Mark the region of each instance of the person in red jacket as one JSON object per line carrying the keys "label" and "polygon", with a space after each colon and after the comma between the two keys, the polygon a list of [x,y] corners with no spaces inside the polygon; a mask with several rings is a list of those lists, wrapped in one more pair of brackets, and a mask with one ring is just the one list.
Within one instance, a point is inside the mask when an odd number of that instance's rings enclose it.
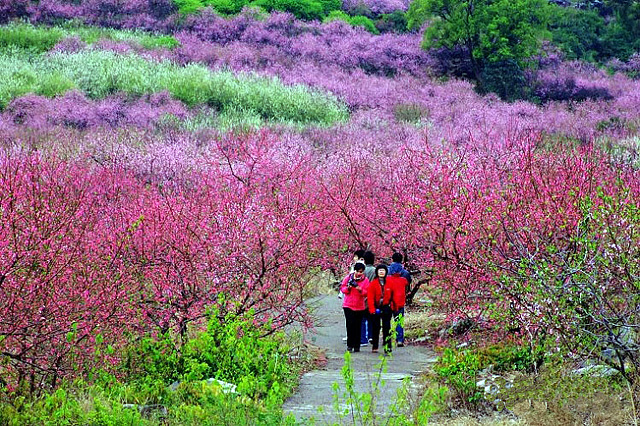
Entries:
{"label": "person in red jacket", "polygon": [[344,294],[343,307],[347,332],[347,350],[350,352],[360,352],[362,319],[366,309],[365,300],[367,296],[369,282],[364,273],[365,267],[364,263],[356,263],[354,266],[354,272],[347,275],[344,279],[341,286],[341,292]]}
{"label": "person in red jacket", "polygon": [[394,319],[396,323],[396,339],[398,347],[404,347],[404,329],[403,324],[405,311],[406,289],[408,285],[408,281],[403,275],[404,268],[398,262],[394,262],[389,267],[389,277],[387,280],[393,291],[393,298],[391,304]]}
{"label": "person in red jacket", "polygon": [[385,353],[391,353],[392,342],[390,334],[391,320],[392,314],[391,303],[393,299],[393,291],[392,287],[388,282],[388,270],[386,265],[380,264],[375,269],[375,278],[370,282],[368,290],[368,308],[372,325],[372,333],[371,338],[372,348],[372,352],[378,352],[379,336],[382,322],[383,345]]}

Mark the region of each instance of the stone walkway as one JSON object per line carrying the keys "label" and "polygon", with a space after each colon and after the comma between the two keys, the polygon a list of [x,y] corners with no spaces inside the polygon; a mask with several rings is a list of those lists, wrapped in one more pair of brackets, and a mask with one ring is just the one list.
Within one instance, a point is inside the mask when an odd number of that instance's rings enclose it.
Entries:
{"label": "stone walkway", "polygon": [[[291,413],[303,424],[361,424],[357,416],[357,410],[353,410],[345,397],[345,384],[341,371],[344,364],[344,357],[346,346],[342,339],[345,335],[345,321],[340,301],[335,294],[322,296],[312,300],[310,304],[315,311],[316,329],[305,336],[305,340],[324,351],[327,359],[324,369],[311,371],[303,375],[297,392],[286,401],[283,408],[286,413]],[[420,373],[425,371],[437,360],[434,352],[428,348],[419,346],[406,346],[402,348],[394,348],[392,356],[387,357],[386,372],[380,373],[381,354],[372,353],[370,345],[361,348],[361,352],[351,354],[355,393],[371,393],[379,379],[385,383],[380,388],[375,413],[376,418],[387,419],[391,414],[387,407],[395,400],[395,396],[404,379],[408,377],[412,379]],[[339,410],[335,410],[334,399],[338,395]],[[346,411],[346,415],[340,416],[336,411]],[[337,383],[341,388],[336,392],[333,388]]]}

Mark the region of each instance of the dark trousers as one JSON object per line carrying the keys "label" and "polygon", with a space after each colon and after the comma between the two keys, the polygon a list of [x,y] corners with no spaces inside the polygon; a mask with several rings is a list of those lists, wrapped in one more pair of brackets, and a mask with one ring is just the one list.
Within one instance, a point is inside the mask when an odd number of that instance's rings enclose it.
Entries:
{"label": "dark trousers", "polygon": [[392,347],[392,341],[390,333],[392,312],[390,307],[383,307],[380,314],[370,315],[370,321],[372,324],[372,349],[378,349],[380,329],[382,328],[383,343],[385,351],[390,352]]}
{"label": "dark trousers", "polygon": [[398,309],[398,311],[393,312],[394,319],[397,323],[396,328],[396,341],[399,343],[404,343],[404,328],[400,323],[400,315],[404,318],[405,312],[405,308],[403,307]]}
{"label": "dark trousers", "polygon": [[364,311],[356,311],[349,308],[344,307],[343,310],[344,310],[346,327],[347,335],[347,347],[359,351],[360,348],[362,319],[363,317]]}
{"label": "dark trousers", "polygon": [[371,334],[371,323],[369,318],[369,314],[368,310],[364,310],[366,311],[363,311],[363,316],[361,330],[361,337],[360,341],[361,345],[364,344],[368,343],[368,338],[370,338]]}

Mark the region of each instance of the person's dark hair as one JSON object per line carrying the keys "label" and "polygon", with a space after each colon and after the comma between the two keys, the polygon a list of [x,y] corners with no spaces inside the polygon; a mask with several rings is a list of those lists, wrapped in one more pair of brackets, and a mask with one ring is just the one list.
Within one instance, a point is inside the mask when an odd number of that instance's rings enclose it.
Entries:
{"label": "person's dark hair", "polygon": [[393,252],[392,258],[393,262],[402,263],[403,259],[403,255],[401,253],[395,252],[394,254]]}
{"label": "person's dark hair", "polygon": [[373,264],[375,261],[375,256],[373,252],[369,251],[365,251],[363,257],[366,265],[373,265]]}
{"label": "person's dark hair", "polygon": [[363,258],[365,254],[365,250],[359,249],[354,252],[354,257]]}
{"label": "person's dark hair", "polygon": [[363,263],[359,262],[356,262],[354,266],[354,271],[364,271],[366,267],[365,266]]}
{"label": "person's dark hair", "polygon": [[388,268],[386,264],[380,264],[376,266],[375,272],[375,276],[378,277],[378,270],[382,269],[385,270],[385,276],[388,276]]}

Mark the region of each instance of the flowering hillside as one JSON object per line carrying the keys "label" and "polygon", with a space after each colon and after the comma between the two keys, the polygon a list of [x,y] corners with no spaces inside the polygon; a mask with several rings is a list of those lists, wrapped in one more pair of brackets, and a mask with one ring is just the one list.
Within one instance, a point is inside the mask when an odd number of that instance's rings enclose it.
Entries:
{"label": "flowering hillside", "polygon": [[[144,361],[132,355],[131,344],[167,337],[176,351],[213,322],[248,317],[268,335],[295,323],[312,324],[305,302],[310,278],[321,270],[341,275],[356,248],[372,248],[380,258],[403,252],[409,268],[422,271],[421,290],[451,319],[467,317],[501,337],[517,328],[517,338],[536,344],[551,335],[557,347],[577,355],[613,347],[627,359],[613,364],[631,384],[637,383],[640,357],[632,344],[619,342],[621,333],[638,324],[640,157],[640,81],[634,73],[636,57],[612,62],[607,69],[547,51],[532,59],[526,74],[529,98],[508,102],[451,73],[453,52],[445,48],[423,49],[423,33],[384,31],[380,36],[341,20],[303,20],[272,6],[222,14],[213,2],[184,15],[172,1],[17,1],[0,2],[0,111],[0,331],[0,395],[35,394],[55,389],[62,381],[91,377],[99,370],[116,378],[126,376],[123,367],[144,371]],[[409,10],[407,1],[343,1],[342,11],[383,21],[385,15]],[[175,361],[171,378],[198,376],[198,367]],[[251,382],[252,397],[265,385]]]}

